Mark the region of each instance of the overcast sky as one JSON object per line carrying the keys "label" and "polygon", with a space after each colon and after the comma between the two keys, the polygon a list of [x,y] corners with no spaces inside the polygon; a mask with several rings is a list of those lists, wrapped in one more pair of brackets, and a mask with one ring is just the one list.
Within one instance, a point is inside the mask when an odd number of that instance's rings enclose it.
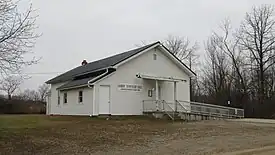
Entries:
{"label": "overcast sky", "polygon": [[[85,59],[89,62],[128,50],[136,47],[135,45],[145,41],[149,43],[155,41],[162,40],[169,35],[183,36],[188,38],[193,42],[197,41],[201,44],[200,53],[204,53],[203,43],[212,32],[217,29],[222,20],[229,16],[234,26],[239,24],[246,12],[250,10],[252,6],[263,4],[275,4],[275,0],[32,0],[33,6],[39,15],[37,22],[39,26],[38,32],[44,33],[38,40],[36,46],[33,51],[37,57],[43,57],[39,64],[30,67],[25,70],[32,78],[24,82],[21,89],[29,88],[35,89],[49,79],[61,73],[80,65],[81,61]],[[24,5],[28,5],[30,0],[23,0]]]}

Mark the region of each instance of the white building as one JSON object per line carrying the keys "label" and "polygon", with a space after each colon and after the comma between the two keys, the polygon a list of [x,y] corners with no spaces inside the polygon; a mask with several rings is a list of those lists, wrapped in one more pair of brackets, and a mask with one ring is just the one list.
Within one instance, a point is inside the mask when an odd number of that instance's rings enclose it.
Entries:
{"label": "white building", "polygon": [[165,47],[159,42],[157,42],[152,44],[93,62],[89,63],[84,63],[80,66],[64,73],[46,82],[46,83],[51,85],[51,90],[50,95],[47,101],[47,114],[68,115],[94,115],[94,116],[102,114],[119,115],[142,115],[144,106],[142,101],[149,100],[164,100],[170,103],[174,102],[177,100],[190,101],[190,77],[195,76],[195,73],[179,60]]}

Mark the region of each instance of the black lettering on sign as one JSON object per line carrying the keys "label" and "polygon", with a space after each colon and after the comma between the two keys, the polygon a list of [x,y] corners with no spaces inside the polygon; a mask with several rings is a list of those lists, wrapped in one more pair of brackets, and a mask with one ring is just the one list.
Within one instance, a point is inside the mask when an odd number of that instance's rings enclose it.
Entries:
{"label": "black lettering on sign", "polygon": [[133,91],[138,92],[142,90],[142,86],[141,85],[131,84],[119,84],[118,86],[119,90],[129,91]]}

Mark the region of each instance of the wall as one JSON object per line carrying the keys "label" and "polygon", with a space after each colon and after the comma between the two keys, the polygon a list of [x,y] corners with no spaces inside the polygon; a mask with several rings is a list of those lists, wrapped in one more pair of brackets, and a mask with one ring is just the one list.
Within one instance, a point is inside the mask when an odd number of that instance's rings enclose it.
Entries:
{"label": "wall", "polygon": [[58,106],[58,91],[55,89],[57,88],[66,83],[58,83],[56,84],[51,84],[50,97],[50,102],[47,102],[47,108],[49,108],[49,110],[47,110],[48,114],[60,114],[60,106]]}
{"label": "wall", "polygon": [[[58,93],[56,89],[57,87],[57,85],[53,85],[51,89],[51,97],[50,114],[70,115],[91,115],[92,113],[93,92],[93,88],[87,88],[89,87],[74,89],[66,91],[60,91],[60,105],[58,105]],[[78,94],[81,89],[83,92],[83,101],[82,103],[78,103]],[[64,103],[64,92],[67,92],[67,103]],[[58,87],[61,85],[59,84],[58,83],[59,86]]]}
{"label": "wall", "polygon": [[[185,72],[181,69],[172,61],[164,54],[158,49],[153,49],[145,53],[123,65],[119,67],[115,73],[107,78],[97,83],[95,89],[96,90],[95,95],[98,96],[98,87],[101,85],[111,85],[111,115],[141,115],[143,110],[142,103],[143,100],[149,100],[156,99],[153,97],[148,97],[148,90],[155,87],[155,80],[145,80],[136,78],[136,73],[148,74],[158,76],[172,76],[186,79],[188,82],[181,82],[177,84],[177,95],[178,99],[188,101],[190,100],[189,83],[189,78]],[[162,94],[161,98],[169,101],[173,101],[173,94],[174,90],[172,82],[161,82]],[[119,91],[117,86],[122,83],[137,84],[143,85],[143,89],[142,92]],[[95,101],[95,114],[98,114],[98,99],[96,96]],[[157,60],[153,60],[153,53],[157,54]]]}

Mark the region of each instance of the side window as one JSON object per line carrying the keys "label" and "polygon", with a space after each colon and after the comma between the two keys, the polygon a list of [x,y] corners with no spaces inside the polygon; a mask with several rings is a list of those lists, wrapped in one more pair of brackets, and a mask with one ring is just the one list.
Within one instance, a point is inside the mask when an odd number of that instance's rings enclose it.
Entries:
{"label": "side window", "polygon": [[66,104],[67,102],[67,92],[65,92],[63,96],[63,103]]}
{"label": "side window", "polygon": [[60,103],[60,92],[58,90],[58,102],[57,104],[59,107]]}
{"label": "side window", "polygon": [[83,91],[79,91],[78,98],[78,102],[81,103],[83,102]]}
{"label": "side window", "polygon": [[153,55],[153,60],[157,60],[157,54],[155,52]]}

